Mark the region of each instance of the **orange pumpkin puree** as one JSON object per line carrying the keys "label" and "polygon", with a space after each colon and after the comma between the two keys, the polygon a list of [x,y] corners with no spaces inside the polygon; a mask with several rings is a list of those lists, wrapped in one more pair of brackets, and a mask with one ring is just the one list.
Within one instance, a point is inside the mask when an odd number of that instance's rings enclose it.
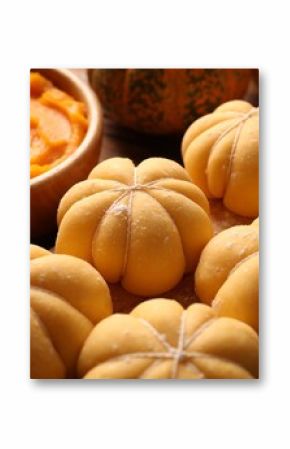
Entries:
{"label": "orange pumpkin puree", "polygon": [[69,95],[56,87],[47,79],[37,72],[31,72],[30,77],[30,173],[31,178],[35,177],[57,165],[74,152],[82,141],[86,133],[88,125],[85,104],[77,101]]}

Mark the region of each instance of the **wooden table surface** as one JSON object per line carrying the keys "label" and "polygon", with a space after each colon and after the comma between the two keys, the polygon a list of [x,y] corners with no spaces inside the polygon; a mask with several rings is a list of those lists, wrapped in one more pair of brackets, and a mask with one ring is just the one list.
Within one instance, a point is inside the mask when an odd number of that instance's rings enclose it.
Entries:
{"label": "wooden table surface", "polygon": [[[176,161],[182,163],[180,152],[180,148],[182,136],[155,136],[145,135],[129,130],[117,126],[105,117],[104,128],[104,133],[100,157],[100,161],[112,157],[120,156],[130,158],[136,164],[149,157],[165,157]],[[251,223],[250,219],[244,218],[236,215],[226,210],[220,201],[210,201],[211,215],[215,233],[234,225]],[[161,295],[165,298],[173,298],[177,300],[185,307],[198,300],[194,293],[193,274],[184,275],[183,279],[174,289]],[[123,289],[119,284],[109,285],[114,305],[114,312],[130,312],[134,306],[138,304],[141,300],[140,298],[130,294]],[[256,106],[258,105],[258,100],[257,89],[251,85],[247,94],[246,99]],[[49,235],[43,241],[32,242],[41,245],[47,248],[53,247],[56,235]],[[86,82],[88,82],[85,69],[70,69]]]}

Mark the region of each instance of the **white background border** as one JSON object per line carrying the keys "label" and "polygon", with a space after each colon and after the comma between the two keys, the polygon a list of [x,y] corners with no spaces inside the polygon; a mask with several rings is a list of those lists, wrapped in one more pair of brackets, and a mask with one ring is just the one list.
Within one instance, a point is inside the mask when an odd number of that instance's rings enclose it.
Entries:
{"label": "white background border", "polygon": [[[1,264],[1,370],[0,395],[1,420],[0,447],[7,449],[27,446],[31,449],[72,448],[177,448],[186,447],[234,449],[268,446],[280,448],[289,447],[289,379],[290,375],[289,334],[289,227],[290,130],[289,107],[289,15],[286,1],[267,2],[201,1],[133,1],[31,1],[19,2],[9,0],[0,6],[1,68],[0,140],[1,150],[1,216],[0,220]],[[28,363],[29,357],[28,301],[29,167],[28,95],[29,70],[30,66],[63,67],[259,67],[261,75],[261,222],[262,226],[261,317],[261,380],[249,382],[232,381],[182,382],[80,382],[74,381],[45,383],[29,381]]]}

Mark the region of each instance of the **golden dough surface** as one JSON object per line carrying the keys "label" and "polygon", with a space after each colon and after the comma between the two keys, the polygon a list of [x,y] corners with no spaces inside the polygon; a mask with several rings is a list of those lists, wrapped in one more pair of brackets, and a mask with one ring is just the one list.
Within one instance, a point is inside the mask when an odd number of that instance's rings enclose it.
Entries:
{"label": "golden dough surface", "polygon": [[253,218],[258,216],[259,194],[259,109],[253,107],[250,103],[235,99],[220,106],[212,113],[204,116],[195,121],[187,130],[182,141],[182,154],[185,167],[194,183],[204,191],[208,198],[222,199],[225,206],[231,211],[239,215]]}
{"label": "golden dough surface", "polygon": [[186,311],[176,300],[160,299],[152,299],[139,304],[129,315],[123,314],[115,314],[105,319],[96,326],[90,334],[83,347],[78,360],[78,375],[87,379],[135,378],[150,379],[195,379],[210,378],[221,379],[225,378],[240,379],[258,378],[258,337],[254,330],[243,322],[230,318],[218,318],[212,308],[202,304],[193,304]]}
{"label": "golden dough surface", "polygon": [[[251,219],[239,216],[229,211],[225,208],[220,200],[213,200],[209,200],[210,208],[210,215],[212,222],[214,234],[216,234],[230,227],[242,224],[249,224]],[[175,299],[185,308],[194,303],[199,301],[192,284],[193,280],[193,273],[187,273],[183,277],[177,285],[163,294],[163,298]],[[130,313],[130,311],[142,301],[140,295],[136,295],[125,290],[122,286],[120,282],[116,283],[108,283],[114,306],[114,312],[121,313]],[[54,247],[50,250],[54,253]]]}
{"label": "golden dough surface", "polygon": [[30,297],[31,307],[31,329],[30,333],[31,343],[31,378],[60,378],[74,376],[75,365],[81,347],[95,324],[112,313],[112,302],[108,286],[99,273],[88,263],[72,256],[62,255],[56,255],[35,246],[31,249],[30,277],[31,281]]}
{"label": "golden dough surface", "polygon": [[244,225],[234,226],[223,231],[217,235],[207,244],[202,253],[195,274],[195,290],[198,297],[201,301],[207,304],[211,304],[218,314],[222,316],[230,316],[244,321],[257,330],[259,322],[259,229],[258,219],[256,220],[250,225]]}
{"label": "golden dough surface", "polygon": [[184,168],[172,160],[157,158],[146,159],[136,167],[131,160],[124,158],[112,158],[104,161],[95,167],[87,180],[77,184],[70,189],[61,200],[58,211],[58,219],[59,227],[56,244],[56,253],[70,254],[90,262],[103,276],[110,283],[121,283],[123,288],[131,293],[144,297],[160,294],[173,288],[179,283],[186,272],[192,272],[198,261],[201,251],[214,233],[209,215],[209,204],[203,192],[191,182]]}
{"label": "golden dough surface", "polygon": [[48,255],[52,254],[47,250],[37,245],[30,244],[30,260],[40,257]]}

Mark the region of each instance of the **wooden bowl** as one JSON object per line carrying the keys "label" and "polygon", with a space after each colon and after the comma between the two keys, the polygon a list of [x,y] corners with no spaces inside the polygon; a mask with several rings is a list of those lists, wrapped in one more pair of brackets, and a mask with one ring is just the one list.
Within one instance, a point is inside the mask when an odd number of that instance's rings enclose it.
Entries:
{"label": "wooden bowl", "polygon": [[93,167],[97,164],[100,152],[103,128],[103,118],[100,104],[96,96],[88,85],[70,71],[63,69],[32,69],[39,72],[51,81],[56,86],[69,94],[77,100],[82,101],[86,105],[88,116],[88,130],[83,140],[77,149],[66,159],[58,165],[46,172],[30,180],[30,224],[31,240],[35,242],[51,233],[55,232],[57,227],[56,220],[56,214],[58,205],[60,200],[66,191],[74,184],[86,178]]}

